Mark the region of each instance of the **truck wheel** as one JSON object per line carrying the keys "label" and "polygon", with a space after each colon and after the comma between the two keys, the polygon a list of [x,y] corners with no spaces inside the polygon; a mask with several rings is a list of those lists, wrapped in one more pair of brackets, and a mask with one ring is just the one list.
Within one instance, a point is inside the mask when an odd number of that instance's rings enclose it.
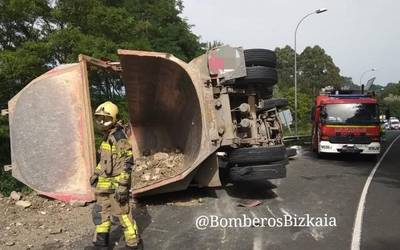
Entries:
{"label": "truck wheel", "polygon": [[246,66],[257,66],[276,67],[277,61],[276,55],[274,51],[266,49],[246,49],[248,50],[244,50],[244,54]]}
{"label": "truck wheel", "polygon": [[274,88],[270,87],[265,88],[265,86],[256,86],[256,94],[258,98],[264,100],[272,98],[273,94],[273,89]]}
{"label": "truck wheel", "polygon": [[276,108],[280,109],[285,107],[288,106],[288,100],[286,99],[271,99],[269,100],[263,100],[260,105],[260,107],[258,111],[266,111],[276,107]]}
{"label": "truck wheel", "polygon": [[239,167],[231,167],[229,174],[230,180],[232,183],[249,182],[266,181],[271,179],[275,179],[282,178],[286,177],[286,166],[288,163],[288,159],[281,161],[268,164],[256,165],[247,166]]}
{"label": "truck wheel", "polygon": [[241,148],[235,149],[230,152],[228,161],[232,165],[250,165],[267,163],[279,161],[287,159],[286,150],[284,145],[273,145],[275,146],[261,147],[255,147]]}
{"label": "truck wheel", "polygon": [[218,161],[219,165],[219,177],[221,181],[221,183],[224,187],[229,181],[229,167],[228,162],[223,160],[220,160]]}
{"label": "truck wheel", "polygon": [[236,79],[235,83],[239,85],[254,84],[256,84],[266,86],[272,86],[276,84],[277,82],[277,78],[278,78],[276,69],[268,67],[260,66],[253,66],[251,67],[247,67],[246,69],[247,73],[246,77]]}

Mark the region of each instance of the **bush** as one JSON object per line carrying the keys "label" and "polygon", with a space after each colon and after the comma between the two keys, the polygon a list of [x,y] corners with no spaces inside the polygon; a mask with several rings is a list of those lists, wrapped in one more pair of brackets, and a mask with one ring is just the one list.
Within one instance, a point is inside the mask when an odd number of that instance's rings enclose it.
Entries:
{"label": "bush", "polygon": [[[298,129],[299,135],[307,135],[311,134],[311,119],[310,121],[311,114],[311,110],[313,105],[314,97],[311,95],[302,92],[298,92]],[[294,96],[294,88],[288,88],[283,87],[279,88],[276,88],[274,92],[274,98],[284,98],[288,100],[289,104],[289,108],[292,113],[293,119],[295,119]],[[292,129],[292,133],[294,133],[294,128],[295,126],[293,122]]]}
{"label": "bush", "polygon": [[8,123],[7,119],[3,117],[0,117],[0,153],[1,151],[0,158],[0,193],[8,196],[13,190],[17,191],[28,192],[31,190],[26,186],[12,177],[11,172],[5,172],[3,168],[4,165],[8,165],[11,163],[10,144],[9,132]]}

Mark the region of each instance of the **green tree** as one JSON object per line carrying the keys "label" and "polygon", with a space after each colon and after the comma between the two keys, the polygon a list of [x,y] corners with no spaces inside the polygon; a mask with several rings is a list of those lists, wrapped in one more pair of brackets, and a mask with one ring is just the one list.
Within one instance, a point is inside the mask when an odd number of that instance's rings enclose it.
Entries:
{"label": "green tree", "polygon": [[206,44],[206,48],[204,49],[209,50],[210,50],[217,47],[225,45],[224,44],[223,42],[214,40],[215,41],[209,42]]}
{"label": "green tree", "polygon": [[352,78],[350,77],[342,76],[342,86],[343,88],[351,90],[356,89],[360,89],[360,86],[355,84],[354,83]]}
{"label": "green tree", "polygon": [[[298,112],[299,126],[299,130],[301,134],[310,134],[310,125],[311,109],[313,105],[314,100],[313,96],[303,92],[298,92]],[[295,108],[294,101],[294,86],[289,88],[279,88],[277,92],[274,94],[276,98],[284,98],[288,100],[289,104],[289,108],[292,112],[293,120],[294,118],[294,106]]]}
{"label": "green tree", "polygon": [[399,83],[388,83],[382,90],[378,92],[378,98],[380,105],[380,109],[383,114],[384,114],[386,110],[390,110],[391,116],[400,117],[400,80]]}
{"label": "green tree", "polygon": [[390,110],[391,116],[398,117],[400,117],[400,95],[397,95],[389,94],[387,97],[383,98],[383,107],[385,107]]}
{"label": "green tree", "polygon": [[[131,0],[0,0],[0,108],[5,108],[10,99],[33,79],[59,64],[76,62],[80,53],[99,58],[108,58],[112,60],[118,60],[117,49],[150,50],[171,53],[180,58],[187,61],[202,53],[204,45],[199,42],[199,38],[191,32],[191,25],[184,19],[179,16],[184,8],[181,0],[149,0],[145,1]],[[94,106],[106,99],[113,100],[120,105],[122,115],[126,116],[126,104],[122,96],[124,92],[120,77],[98,70],[90,71],[92,101]],[[0,158],[0,165],[10,164],[7,122],[0,122],[1,155],[8,156]],[[4,178],[2,171],[0,178]],[[0,192],[5,190],[0,187]]]}
{"label": "green tree", "polygon": [[277,58],[278,83],[279,86],[289,88],[287,87],[294,86],[294,51],[289,45],[286,46],[282,48],[276,48],[275,51]]}
{"label": "green tree", "polygon": [[0,0],[0,50],[8,49],[13,50],[21,46],[24,42],[38,39],[45,34],[46,27],[48,24],[47,20],[49,19],[50,7],[47,0],[38,0],[34,1],[30,0]]}
{"label": "green tree", "polygon": [[172,53],[182,59],[188,61],[203,52],[197,36],[190,32],[192,26],[188,24],[187,20],[183,19],[179,16],[183,10],[183,4],[181,0],[149,0],[145,1],[137,0],[124,0],[123,4],[129,12],[133,14],[134,17],[138,22],[136,33],[137,34],[150,44],[150,49],[160,51]]}
{"label": "green tree", "polygon": [[[161,51],[174,54],[184,60],[189,60],[203,52],[202,45],[199,41],[197,36],[193,34],[187,21],[179,16],[182,12],[183,6],[181,1],[173,0],[142,1],[128,0],[112,1],[108,0],[58,0],[54,1],[38,0],[0,0],[1,11],[0,16],[0,86],[2,90],[0,97],[0,105],[4,106],[9,99],[32,79],[58,64],[76,62],[77,58],[80,53],[100,58],[104,57],[113,60],[119,60],[115,52],[120,48],[128,49]],[[93,91],[107,89],[115,85],[121,90],[121,82],[109,76],[104,82],[93,81],[94,85],[103,86],[92,89]]]}
{"label": "green tree", "polygon": [[[310,111],[313,104],[314,98],[319,92],[322,87],[328,86],[339,87],[344,82],[352,84],[351,78],[341,76],[339,68],[334,63],[332,57],[331,57],[325,53],[324,49],[318,46],[306,47],[304,51],[299,55],[297,55],[298,61],[297,68],[298,66],[298,115],[300,131],[304,133],[309,133],[310,117]],[[294,51],[289,45],[282,48],[276,48],[275,51],[277,58],[278,83],[274,89],[274,96],[280,98],[285,98],[289,100],[289,108],[294,112]]]}
{"label": "green tree", "polygon": [[318,46],[308,47],[300,54],[299,59],[299,78],[300,86],[303,91],[311,90],[311,93],[314,95],[318,94],[319,90],[323,87],[327,86],[331,86],[339,88],[343,80],[343,79],[340,75],[340,70],[334,63],[332,57],[326,54],[324,49]]}
{"label": "green tree", "polygon": [[385,87],[384,89],[381,93],[382,98],[384,98],[390,95],[390,94],[395,95],[400,95],[400,80],[399,83],[388,83]]}

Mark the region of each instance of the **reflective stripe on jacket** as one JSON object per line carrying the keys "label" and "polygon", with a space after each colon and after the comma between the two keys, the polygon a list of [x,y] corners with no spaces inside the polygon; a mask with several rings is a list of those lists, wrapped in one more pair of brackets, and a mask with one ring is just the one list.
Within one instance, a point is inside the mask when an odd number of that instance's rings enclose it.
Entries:
{"label": "reflective stripe on jacket", "polygon": [[99,178],[96,187],[96,192],[100,193],[103,192],[108,193],[114,190],[120,185],[129,186],[130,182],[130,178],[131,168],[133,164],[133,157],[131,145],[122,127],[118,126],[111,131],[107,137],[101,144],[99,149],[100,153],[100,160],[96,167],[95,171],[99,176]]}

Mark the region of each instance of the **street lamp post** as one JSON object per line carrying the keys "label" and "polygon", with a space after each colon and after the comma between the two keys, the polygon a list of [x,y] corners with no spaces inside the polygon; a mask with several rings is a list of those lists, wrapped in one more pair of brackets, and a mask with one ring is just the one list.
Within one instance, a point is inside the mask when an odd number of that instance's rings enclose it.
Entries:
{"label": "street lamp post", "polygon": [[297,90],[297,32],[300,25],[306,18],[314,14],[320,14],[327,11],[326,7],[312,12],[303,17],[298,23],[295,30],[294,44],[295,56],[294,67],[295,93],[295,131],[297,137],[298,135],[298,109]]}

